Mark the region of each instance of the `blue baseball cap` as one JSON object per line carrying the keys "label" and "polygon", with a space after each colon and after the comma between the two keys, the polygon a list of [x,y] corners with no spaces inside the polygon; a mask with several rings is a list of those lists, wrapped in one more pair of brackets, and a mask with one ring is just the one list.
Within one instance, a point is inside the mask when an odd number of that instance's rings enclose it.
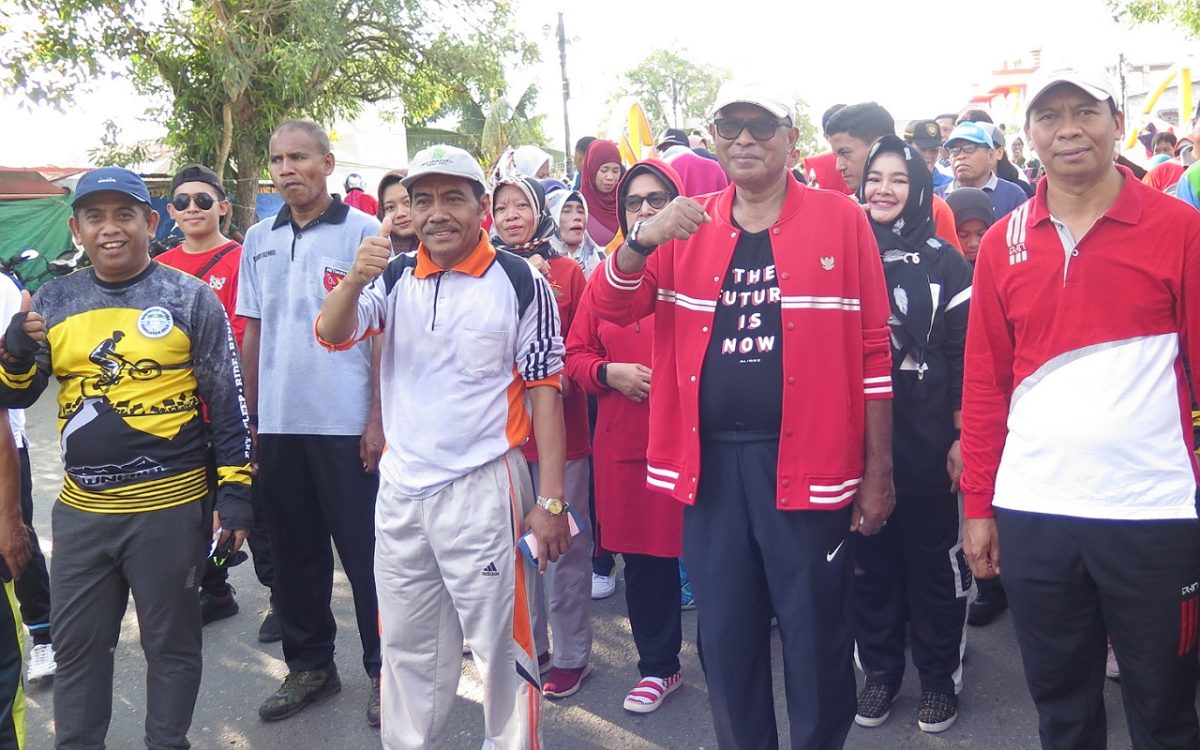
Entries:
{"label": "blue baseball cap", "polygon": [[128,196],[142,203],[150,205],[151,199],[147,186],[137,174],[127,169],[116,167],[103,167],[86,172],[78,181],[71,208],[78,206],[80,202],[91,195],[102,192],[117,192]]}
{"label": "blue baseball cap", "polygon": [[951,133],[943,145],[948,148],[952,142],[961,140],[983,145],[989,148],[994,148],[994,144],[988,132],[978,123],[966,121],[957,125]]}

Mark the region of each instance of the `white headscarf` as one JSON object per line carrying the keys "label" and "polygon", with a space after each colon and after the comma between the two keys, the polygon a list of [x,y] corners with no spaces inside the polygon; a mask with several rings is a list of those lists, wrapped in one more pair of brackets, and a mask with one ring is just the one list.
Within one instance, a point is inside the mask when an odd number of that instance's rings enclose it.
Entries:
{"label": "white headscarf", "polygon": [[[556,230],[555,234],[549,241],[560,255],[573,259],[579,264],[586,279],[592,272],[603,260],[604,250],[595,243],[586,230],[587,218],[587,202],[579,191],[565,190],[560,189],[547,195],[547,206]],[[561,218],[563,207],[569,199],[574,199],[583,205],[585,211],[583,241],[577,248],[568,247],[561,238]]]}
{"label": "white headscarf", "polygon": [[520,175],[541,179],[537,172],[548,162],[552,164],[552,156],[534,145],[526,145],[516,148],[513,154],[513,167]]}

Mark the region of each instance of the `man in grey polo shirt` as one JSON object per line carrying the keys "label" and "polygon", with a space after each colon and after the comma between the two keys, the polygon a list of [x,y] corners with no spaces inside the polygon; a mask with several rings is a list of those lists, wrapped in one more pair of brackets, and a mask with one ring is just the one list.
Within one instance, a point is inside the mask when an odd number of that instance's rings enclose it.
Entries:
{"label": "man in grey polo shirt", "polygon": [[380,652],[373,568],[375,499],[378,476],[366,471],[358,449],[370,405],[370,344],[332,354],[318,347],[311,332],[323,299],[351,268],[361,239],[378,234],[380,225],[373,216],[354,211],[328,192],[327,180],[335,165],[328,137],[316,123],[290,119],[277,128],[270,141],[269,172],[285,204],[278,216],[261,221],[247,232],[242,260],[236,313],[248,318],[243,347],[246,388],[268,530],[275,549],[277,567],[275,597],[283,635],[283,650],[289,672],[279,690],[266,699],[258,711],[263,720],[286,719],[312,702],[337,692],[342,686],[333,660],[336,625],[330,608],[333,580],[332,539],[352,588],[365,668],[372,684],[367,719],[378,727]]}

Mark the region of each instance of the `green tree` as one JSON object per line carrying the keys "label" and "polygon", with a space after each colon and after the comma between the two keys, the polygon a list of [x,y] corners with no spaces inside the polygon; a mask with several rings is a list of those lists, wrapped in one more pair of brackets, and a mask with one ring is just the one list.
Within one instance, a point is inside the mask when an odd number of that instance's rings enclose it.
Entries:
{"label": "green tree", "polygon": [[143,0],[11,0],[24,16],[7,22],[0,41],[0,87],[36,102],[67,103],[73,93],[105,77],[128,76],[141,93],[156,95],[164,104],[153,113],[167,126],[167,142],[182,160],[214,164],[223,175],[228,165],[236,178],[235,218],[242,228],[253,222],[258,180],[265,175],[268,136],[276,124],[287,117],[306,116],[323,122],[357,113],[363,104],[399,96],[410,117],[421,118],[446,112],[463,85],[477,84],[484,89],[502,87],[504,65],[512,58],[530,61],[535,52],[513,30],[508,0],[159,0],[151,5]]}
{"label": "green tree", "polygon": [[799,131],[799,135],[797,143],[797,149],[802,157],[812,156],[825,150],[825,141],[819,127],[808,114],[809,108],[807,102],[801,98],[795,98],[792,107],[794,122]]}
{"label": "green tree", "polygon": [[1123,20],[1135,25],[1150,23],[1169,23],[1177,26],[1196,38],[1200,38],[1200,1],[1194,0],[1109,0],[1109,5],[1118,20]]}
{"label": "green tree", "polygon": [[623,75],[620,87],[615,93],[614,98],[629,95],[638,99],[653,127],[665,122],[671,127],[683,127],[688,120],[705,119],[719,87],[729,76],[728,71],[694,61],[681,54],[659,48]]}
{"label": "green tree", "polygon": [[470,149],[483,165],[492,165],[508,147],[522,145],[546,145],[547,139],[543,128],[544,114],[533,114],[539,93],[538,86],[530,84],[522,93],[514,104],[510,104],[504,88],[482,90],[477,87],[462,87],[447,105],[448,112],[459,117],[458,133],[470,138]]}

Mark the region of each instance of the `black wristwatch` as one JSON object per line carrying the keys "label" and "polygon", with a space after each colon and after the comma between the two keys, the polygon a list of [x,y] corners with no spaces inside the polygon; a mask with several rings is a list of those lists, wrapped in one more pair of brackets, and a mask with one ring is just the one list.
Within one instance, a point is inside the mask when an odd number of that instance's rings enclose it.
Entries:
{"label": "black wristwatch", "polygon": [[597,372],[597,379],[600,384],[608,388],[607,375],[607,370],[608,362],[604,362],[599,365]]}
{"label": "black wristwatch", "polygon": [[635,252],[645,257],[653,253],[658,245],[644,245],[638,241],[638,236],[641,228],[644,223],[642,220],[634,224],[630,230],[625,242],[628,247]]}

